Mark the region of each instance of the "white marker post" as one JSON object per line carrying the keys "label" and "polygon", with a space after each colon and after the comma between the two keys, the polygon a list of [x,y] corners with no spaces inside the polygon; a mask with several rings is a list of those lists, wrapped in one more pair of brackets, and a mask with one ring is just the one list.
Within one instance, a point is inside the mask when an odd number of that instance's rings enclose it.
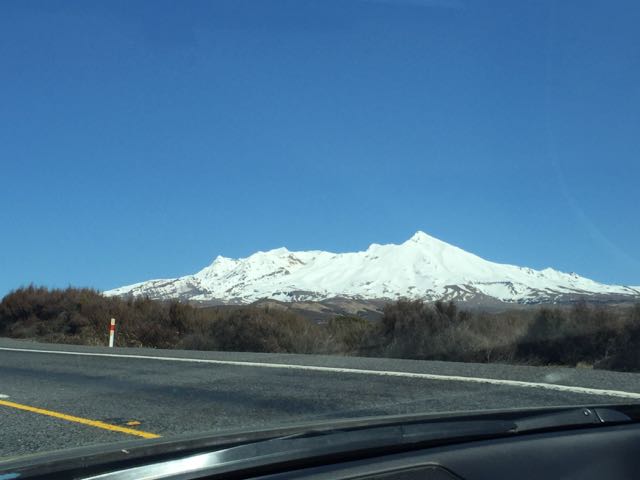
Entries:
{"label": "white marker post", "polygon": [[115,331],[115,322],[116,324],[115,318],[111,318],[109,332],[109,347],[112,348],[114,347]]}

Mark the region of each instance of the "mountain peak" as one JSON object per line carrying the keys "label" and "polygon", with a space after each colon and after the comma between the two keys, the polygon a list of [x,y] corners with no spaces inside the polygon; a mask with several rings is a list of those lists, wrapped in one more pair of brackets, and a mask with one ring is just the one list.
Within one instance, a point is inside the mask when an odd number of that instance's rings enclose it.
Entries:
{"label": "mountain peak", "polygon": [[446,299],[466,300],[491,298],[505,302],[533,303],[542,302],[557,302],[580,295],[613,295],[617,298],[640,298],[640,291],[632,287],[609,286],[575,275],[571,275],[550,269],[536,270],[491,262],[419,230],[402,244],[372,245],[364,252],[341,253],[337,254],[323,251],[292,252],[283,247],[264,252],[257,252],[245,258],[232,259],[218,256],[212,264],[196,274],[171,280],[151,281],[104,292],[108,295],[139,295],[162,299],[175,298],[198,301],[213,301],[225,303],[250,303],[262,298],[270,298],[283,301],[316,301],[338,297],[347,297],[361,299],[393,299],[407,297],[429,300]]}
{"label": "mountain peak", "polygon": [[444,245],[448,245],[447,243],[434,237],[429,235],[421,230],[419,230],[404,243],[406,244],[414,244],[429,245],[433,244]]}
{"label": "mountain peak", "polygon": [[414,235],[408,240],[412,241],[417,242],[429,240],[433,238],[424,232],[420,230],[419,230],[414,233]]}

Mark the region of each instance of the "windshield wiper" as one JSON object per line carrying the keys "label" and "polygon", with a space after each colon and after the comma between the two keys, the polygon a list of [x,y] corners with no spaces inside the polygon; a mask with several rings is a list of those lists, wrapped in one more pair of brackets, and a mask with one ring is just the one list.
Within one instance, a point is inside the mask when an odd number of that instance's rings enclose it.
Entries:
{"label": "windshield wiper", "polygon": [[250,471],[261,467],[302,462],[307,466],[312,462],[326,463],[342,461],[360,457],[395,453],[415,449],[461,442],[494,438],[552,429],[580,428],[625,423],[633,421],[626,414],[611,408],[576,408],[545,413],[529,412],[519,417],[507,419],[493,419],[489,418],[463,419],[448,418],[428,421],[347,429],[310,431],[246,444],[160,463],[128,469],[91,477],[97,479],[131,479],[143,477],[149,479],[170,478],[179,473],[197,472],[208,475],[216,475],[240,471]]}
{"label": "windshield wiper", "polygon": [[554,412],[528,416],[515,420],[516,428],[515,432],[520,433],[559,428],[596,426],[632,422],[631,418],[621,411],[611,408],[576,408]]}
{"label": "windshield wiper", "polygon": [[47,454],[38,460],[20,459],[2,465],[0,473],[18,474],[29,477],[42,475],[46,477],[55,472],[62,478],[99,478],[108,479],[147,478],[152,479],[171,478],[180,473],[190,475],[223,475],[230,472],[260,472],[273,470],[283,466],[299,466],[320,465],[361,458],[367,458],[450,444],[501,438],[545,431],[588,428],[640,422],[640,404],[587,407],[534,409],[416,416],[373,417],[286,427],[269,431],[244,432],[171,441],[167,439],[139,444],[131,443],[112,451],[95,453],[93,446],[83,450],[81,454]]}
{"label": "windshield wiper", "polygon": [[123,480],[143,478],[148,479],[171,478],[177,474],[193,473],[197,472],[207,476],[254,469],[266,465],[289,464],[302,461],[308,466],[312,461],[323,462],[335,462],[352,458],[356,455],[387,454],[405,450],[414,445],[441,444],[445,442],[463,441],[504,435],[515,430],[516,426],[514,422],[499,420],[451,420],[442,422],[433,422],[386,426],[366,427],[349,430],[314,431],[274,438],[183,458],[99,475],[88,478],[95,479],[114,479]]}

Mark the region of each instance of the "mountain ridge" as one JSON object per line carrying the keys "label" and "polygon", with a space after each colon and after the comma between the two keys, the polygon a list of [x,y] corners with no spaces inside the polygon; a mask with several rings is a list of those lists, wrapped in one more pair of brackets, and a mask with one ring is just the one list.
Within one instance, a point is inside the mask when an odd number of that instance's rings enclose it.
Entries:
{"label": "mountain ridge", "polygon": [[104,292],[107,296],[147,296],[154,299],[177,299],[198,302],[215,302],[223,304],[249,304],[262,299],[271,299],[284,302],[319,301],[340,297],[362,300],[392,300],[400,298],[418,298],[430,301],[438,299],[468,301],[486,298],[508,303],[558,303],[569,302],[584,297],[594,297],[601,301],[640,300],[640,287],[601,284],[573,273],[566,273],[550,268],[542,270],[492,262],[420,231],[401,244],[371,244],[365,251],[336,253],[319,250],[303,251],[291,251],[284,247],[254,253],[248,257],[235,259],[218,255],[212,263],[194,274],[172,279],[157,279],[125,286]]}

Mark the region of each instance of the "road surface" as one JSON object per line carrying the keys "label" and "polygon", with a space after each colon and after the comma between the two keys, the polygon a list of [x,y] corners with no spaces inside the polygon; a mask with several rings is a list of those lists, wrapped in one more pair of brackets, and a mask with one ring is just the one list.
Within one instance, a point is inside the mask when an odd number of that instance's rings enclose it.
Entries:
{"label": "road surface", "polygon": [[217,432],[249,427],[258,428],[324,419],[390,414],[437,412],[554,405],[640,402],[640,374],[635,374],[576,369],[329,356],[239,353],[91,347],[45,344],[0,338],[0,459],[33,453],[87,445],[199,432]]}

